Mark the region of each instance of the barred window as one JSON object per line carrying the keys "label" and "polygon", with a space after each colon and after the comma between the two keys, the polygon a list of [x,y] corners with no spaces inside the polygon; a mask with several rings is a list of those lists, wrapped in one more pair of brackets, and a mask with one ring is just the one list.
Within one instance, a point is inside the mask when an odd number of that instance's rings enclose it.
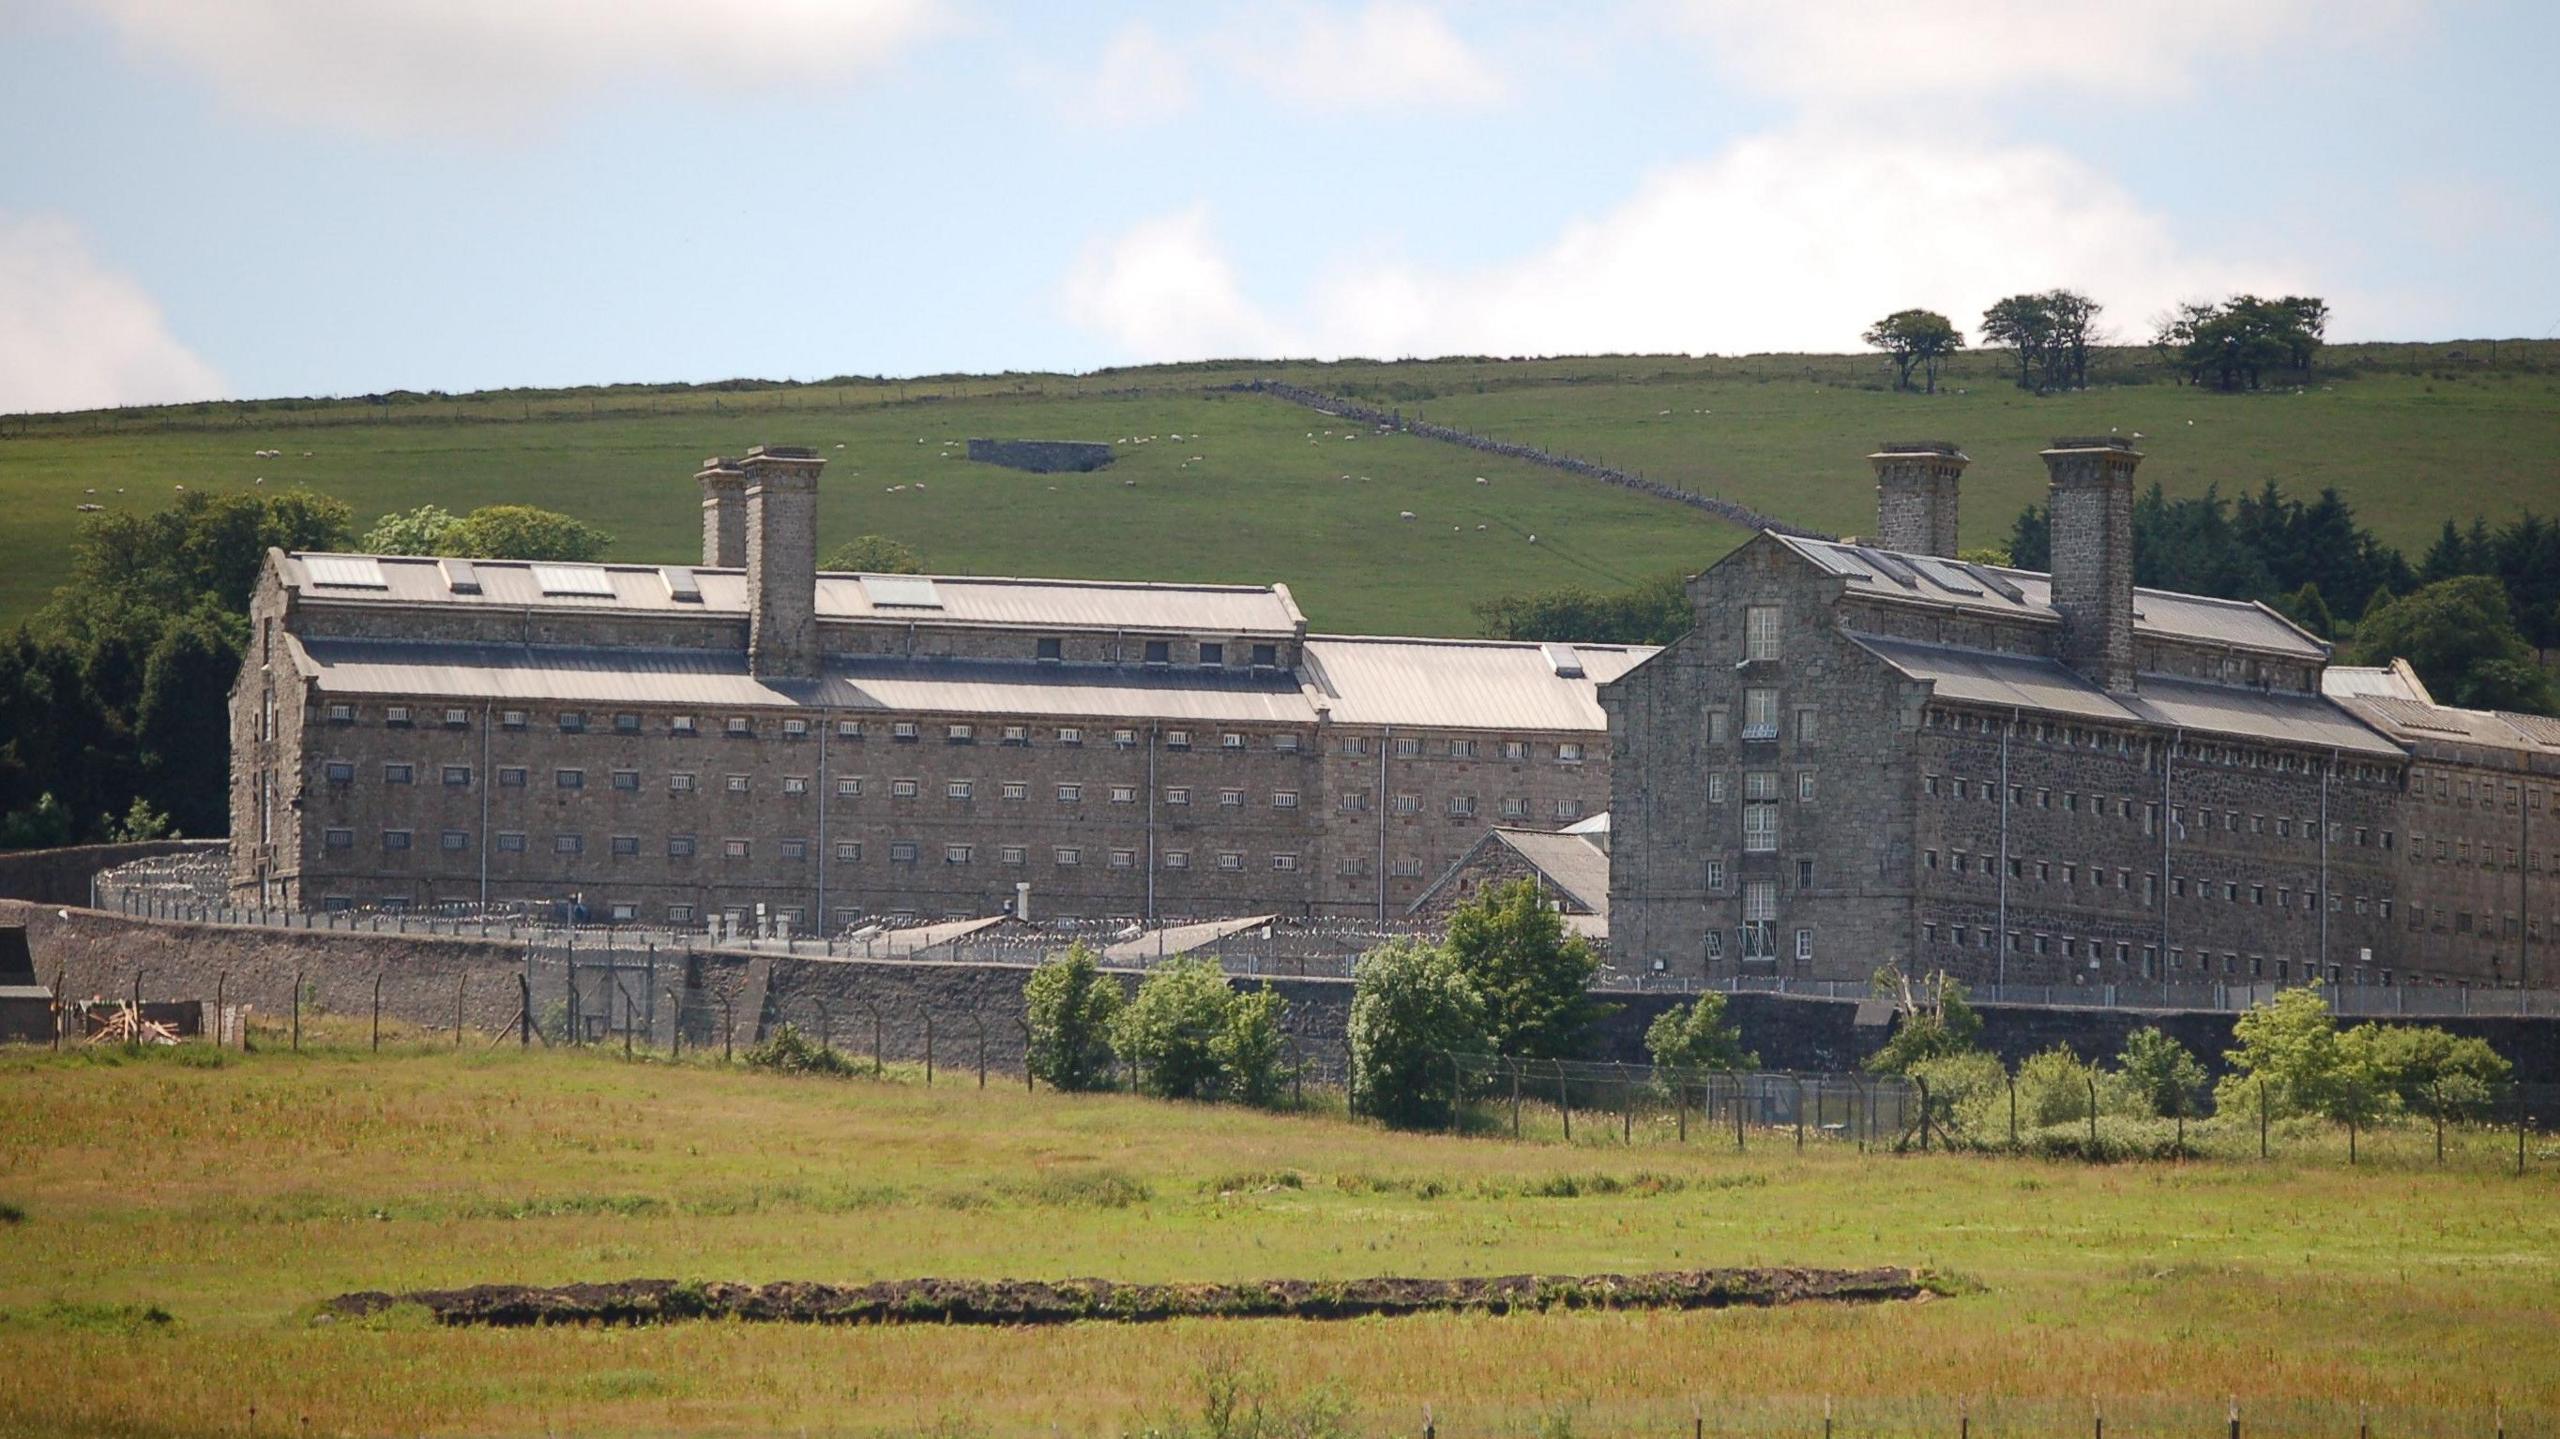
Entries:
{"label": "barred window", "polygon": [[497,850],[504,853],[524,853],[527,848],[527,835],[521,832],[501,832],[497,837]]}
{"label": "barred window", "polygon": [[610,854],[616,857],[636,857],[639,852],[639,837],[635,835],[615,835],[610,838]]}
{"label": "barred window", "polygon": [[442,766],[441,776],[442,782],[449,787],[468,787],[471,782],[471,770],[469,766],[453,765]]}
{"label": "barred window", "polygon": [[382,847],[387,851],[405,851],[411,848],[412,832],[405,830],[384,830],[382,834]]}
{"label": "barred window", "polygon": [[439,844],[445,852],[459,852],[468,850],[470,846],[470,836],[467,831],[453,830],[442,831]]}
{"label": "barred window", "polygon": [[696,852],[697,841],[695,836],[689,834],[669,835],[666,845],[666,851],[669,857],[678,858],[692,857]]}

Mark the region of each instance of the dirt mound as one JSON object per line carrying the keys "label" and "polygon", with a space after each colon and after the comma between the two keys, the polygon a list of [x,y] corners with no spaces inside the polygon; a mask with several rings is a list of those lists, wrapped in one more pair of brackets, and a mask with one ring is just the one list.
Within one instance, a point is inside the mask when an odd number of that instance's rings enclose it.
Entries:
{"label": "dirt mound", "polygon": [[703,1318],[830,1324],[937,1323],[1020,1325],[1092,1320],[1142,1322],[1187,1317],[1338,1319],[1441,1311],[1536,1312],[1552,1309],[1715,1308],[1799,1303],[1910,1300],[1948,1291],[1948,1283],[1911,1269],[1825,1270],[1789,1268],[1726,1269],[1576,1277],[1527,1275],[1456,1279],[1378,1278],[1332,1281],[1279,1280],[1230,1284],[1127,1284],[1099,1279],[1044,1281],[918,1279],[845,1286],[787,1281],[759,1285],[650,1279],[543,1287],[496,1285],[395,1295],[372,1291],[342,1295],[323,1306],[323,1318],[360,1318],[403,1304],[418,1305],[446,1325],[644,1324]]}

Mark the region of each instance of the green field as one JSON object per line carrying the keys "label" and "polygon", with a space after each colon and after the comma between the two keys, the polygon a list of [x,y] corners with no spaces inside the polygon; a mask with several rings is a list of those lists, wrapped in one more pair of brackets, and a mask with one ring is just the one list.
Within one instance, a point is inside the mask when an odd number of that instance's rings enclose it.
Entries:
{"label": "green field", "polygon": [[[2378,1436],[2488,1434],[2494,1403],[2512,1435],[2549,1435],[2560,1422],[2560,1219],[2546,1139],[2527,1179],[2502,1172],[2505,1136],[2482,1136],[2439,1171],[2421,1133],[2368,1134],[2362,1167],[2310,1145],[2290,1159],[2099,1167],[1938,1154],[1890,1156],[1763,1133],[1748,1150],[1584,1126],[1580,1144],[1394,1135],[1327,1115],[1276,1116],[1117,1097],[1027,1096],[1014,1086],[802,1079],[582,1053],[417,1051],[118,1058],[1,1056],[0,1293],[0,1432],[12,1434],[1109,1434],[1200,1423],[1203,1391],[1237,1385],[1276,1413],[1338,1412],[1347,1433],[1447,1434],[1689,1434],[1695,1404],[1709,1433],[1816,1435],[1828,1400],[1847,1434],[1953,1433],[1962,1408],[1979,1435],[2087,1434],[2093,1401],[2119,1433],[2222,1433],[2226,1396],[2237,1396],[2251,1433],[2350,1435],[2361,1402]],[[924,1327],[828,1330],[709,1322],[635,1330],[438,1331],[413,1322],[313,1325],[313,1303],[341,1291],[642,1277],[854,1280],[927,1276],[1179,1280],[1600,1272],[1779,1263],[1929,1265],[1983,1284],[1983,1293],[1875,1308],[1072,1325],[1030,1330]]]}
{"label": "green field", "polygon": [[[1452,424],[1646,472],[1816,528],[1853,533],[1870,527],[1873,486],[1861,456],[1880,438],[1952,438],[1969,446],[1965,541],[1994,542],[2044,484],[2034,451],[2055,433],[2143,432],[2146,468],[2175,494],[2252,489],[2272,477],[2299,494],[2335,483],[2382,536],[2417,555],[2444,519],[2560,508],[2560,345],[2508,343],[2491,364],[2481,346],[2380,346],[2333,350],[2337,373],[2294,391],[2227,397],[2155,381],[2129,351],[2099,367],[2132,382],[2036,400],[2003,383],[1992,356],[1967,356],[1935,397],[1886,390],[1871,358],[1843,356],[1233,364],[1113,372],[665,391],[635,387],[360,402],[276,401],[0,421],[0,622],[24,617],[63,579],[80,504],[155,506],[175,487],[309,486],[349,499],[363,524],[398,507],[522,501],[575,513],[616,535],[615,558],[665,563],[698,555],[698,515],[688,477],[701,457],[763,441],[819,445],[829,456],[823,539],[879,532],[916,546],[933,569],[1013,574],[1288,583],[1316,626],[1367,632],[1472,633],[1471,602],[1515,589],[1577,582],[1610,588],[1646,574],[1703,568],[1742,536],[1689,510],[1544,469],[1407,437],[1325,437],[1322,417],[1275,400],[1212,390],[1260,374],[1360,397]],[[1103,475],[1041,478],[967,464],[946,454],[971,435],[1136,440]]]}

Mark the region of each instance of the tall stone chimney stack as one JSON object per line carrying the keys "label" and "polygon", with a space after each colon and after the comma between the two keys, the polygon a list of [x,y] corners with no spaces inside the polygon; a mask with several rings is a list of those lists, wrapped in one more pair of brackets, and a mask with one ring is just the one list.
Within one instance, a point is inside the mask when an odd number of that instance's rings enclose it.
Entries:
{"label": "tall stone chimney stack", "polygon": [[817,482],[825,461],[811,448],[757,446],[738,464],[744,478],[746,576],[750,608],[749,669],[757,678],[812,679],[819,673],[821,650],[815,612]]}
{"label": "tall stone chimney stack", "polygon": [[1877,543],[1887,550],[1952,559],[1957,555],[1958,486],[1969,459],[1956,444],[1940,441],[1887,441],[1869,458],[1877,478]]}
{"label": "tall stone chimney stack", "polygon": [[731,462],[718,456],[706,460],[696,478],[702,494],[703,528],[703,566],[713,568],[742,568],[746,563],[746,474]]}
{"label": "tall stone chimney stack", "polygon": [[2062,620],[2061,659],[2107,691],[2129,691],[2135,686],[2133,570],[2133,475],[2142,457],[2123,436],[2058,438],[2042,455],[2050,476],[2051,604]]}

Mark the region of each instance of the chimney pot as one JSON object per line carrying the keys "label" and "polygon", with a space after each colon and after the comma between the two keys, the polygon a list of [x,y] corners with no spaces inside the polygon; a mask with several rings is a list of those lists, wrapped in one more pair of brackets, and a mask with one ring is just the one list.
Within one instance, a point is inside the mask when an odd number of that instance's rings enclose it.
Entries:
{"label": "chimney pot", "polygon": [[2041,455],[2048,468],[2051,558],[2050,599],[2062,623],[2060,657],[2092,682],[2111,692],[2129,691],[2135,687],[2132,513],[2134,471],[2143,457],[2126,437],[2059,437]]}
{"label": "chimney pot", "polygon": [[737,467],[743,478],[746,576],[750,609],[748,656],[750,672],[762,679],[813,679],[818,675],[822,657],[815,612],[817,484],[825,461],[814,450],[801,447],[759,446],[752,448]]}
{"label": "chimney pot", "polygon": [[734,463],[716,455],[705,460],[696,478],[702,494],[703,524],[703,566],[713,568],[743,568],[746,562],[745,474]]}
{"label": "chimney pot", "polygon": [[1875,470],[1877,485],[1878,545],[1888,550],[1953,559],[1957,552],[1958,493],[1960,477],[1970,458],[1954,443],[1942,441],[1886,441],[1869,458]]}

